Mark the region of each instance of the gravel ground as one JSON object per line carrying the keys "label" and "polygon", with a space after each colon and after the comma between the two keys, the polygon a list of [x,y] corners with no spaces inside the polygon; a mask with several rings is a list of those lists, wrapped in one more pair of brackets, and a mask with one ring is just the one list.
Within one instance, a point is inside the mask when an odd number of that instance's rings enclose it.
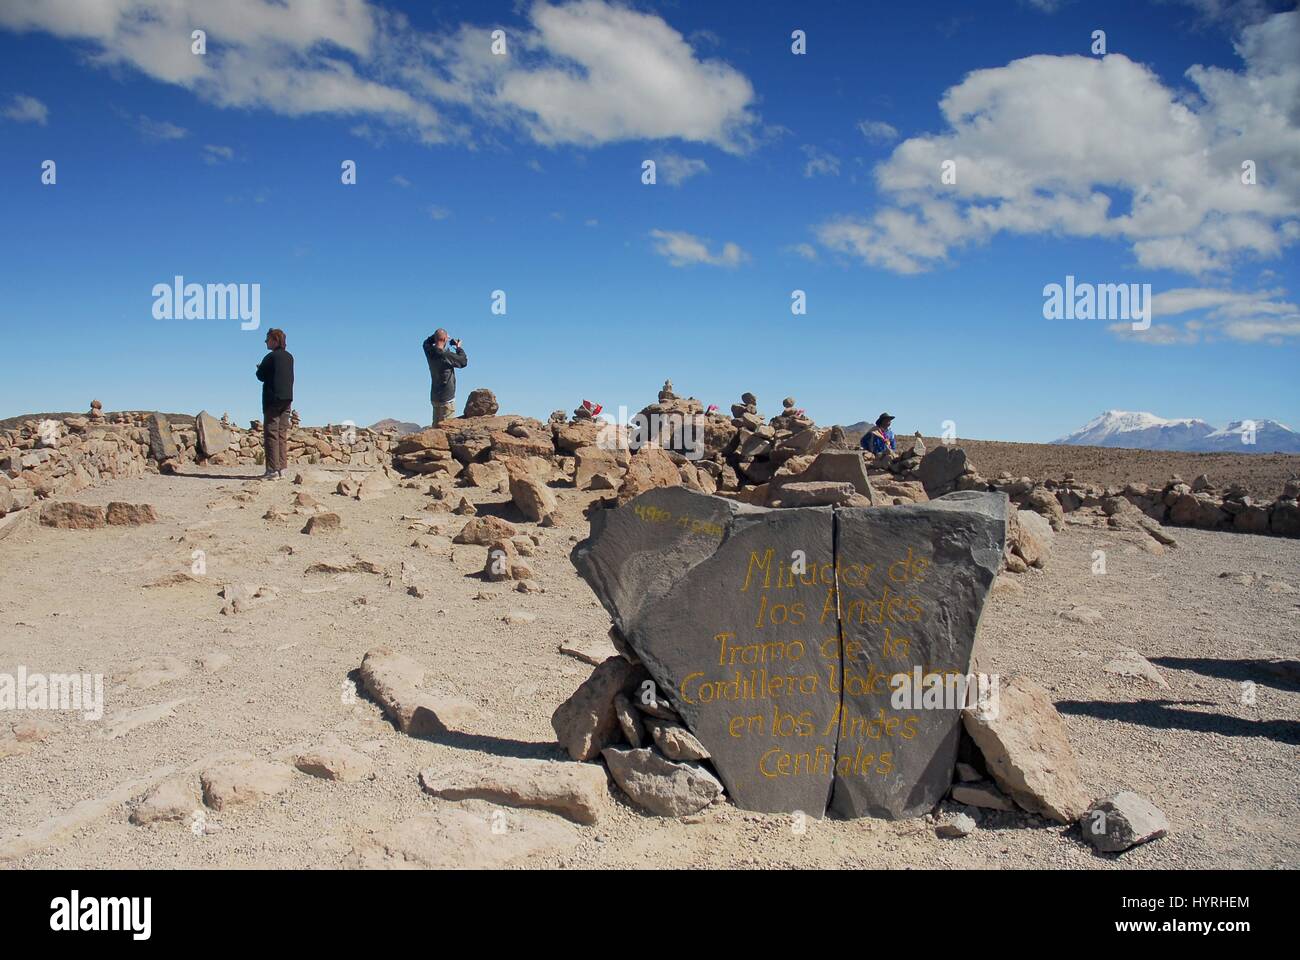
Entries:
{"label": "gravel ground", "polygon": [[[297,486],[230,476],[142,477],[82,492],[78,500],[150,502],[162,518],[157,525],[75,532],[31,527],[0,544],[0,670],[104,673],[108,721],[131,709],[178,700],[173,715],[107,740],[108,724],[45,711],[54,733],[24,754],[0,759],[0,843],[165,766],[183,768],[227,751],[283,757],[330,734],[373,757],[378,776],[363,783],[333,783],[296,774],[289,793],[250,807],[207,815],[207,830],[196,835],[184,822],[135,827],[118,799],[7,867],[336,867],[413,817],[431,818],[422,842],[439,847],[438,822],[456,808],[487,818],[492,808],[476,800],[456,805],[423,795],[417,771],[496,755],[560,758],[548,717],[592,669],[557,650],[562,641],[603,637],[609,620],[568,562],[569,550],[587,528],[580,510],[591,496],[561,489],[561,525],[539,530],[543,546],[530,561],[546,592],[526,595],[479,579],[485,548],[416,549],[407,519],[429,501],[417,490],[399,489],[368,503],[332,495],[328,483],[306,488],[343,517],[343,531],[327,538],[301,534],[302,518],[262,520],[270,505],[288,510]],[[547,813],[512,814],[549,841],[510,863],[549,867],[1056,867],[1090,869],[1295,867],[1298,860],[1300,692],[1272,678],[1251,661],[1272,657],[1300,658],[1300,541],[1180,529],[1178,549],[1154,557],[1112,530],[1079,522],[1062,531],[1049,566],[1014,578],[1023,589],[990,598],[980,629],[981,663],[1004,676],[1026,673],[1048,687],[1064,719],[1093,795],[1131,788],[1157,803],[1171,820],[1170,836],[1113,858],[1096,855],[1069,829],[1027,815],[985,812],[970,838],[940,841],[927,821],[806,822],[718,806],[687,822],[648,818],[621,802],[596,826],[574,827]],[[438,684],[475,702],[484,714],[477,724],[439,743],[398,734],[372,701],[355,695],[354,675],[367,649],[386,643],[422,662]],[[403,560],[426,587],[422,599],[380,574],[305,574],[314,561],[353,553],[396,566]],[[1155,663],[1170,688],[1106,673],[1103,664],[1128,646]],[[276,595],[228,617],[216,592],[226,581],[272,588]],[[192,551],[202,549],[208,566],[198,582],[151,589],[142,585],[168,574],[190,571]],[[183,673],[148,686],[138,663],[167,655]],[[1058,616],[1073,605],[1093,607],[1103,618],[1089,627]],[[507,511],[500,494],[467,490],[486,511]],[[232,659],[215,673],[198,664],[215,651]],[[468,846],[458,863],[497,863]],[[1243,680],[1257,683],[1253,706],[1243,702]],[[1106,574],[1092,573],[1097,549],[1106,553]],[[998,467],[971,453],[986,474]]]}

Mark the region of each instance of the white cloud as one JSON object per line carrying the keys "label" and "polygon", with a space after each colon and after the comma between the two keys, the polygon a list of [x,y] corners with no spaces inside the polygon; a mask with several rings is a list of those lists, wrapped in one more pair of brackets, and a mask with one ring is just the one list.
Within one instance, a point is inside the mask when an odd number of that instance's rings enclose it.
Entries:
{"label": "white cloud", "polygon": [[202,155],[205,163],[212,165],[228,162],[234,158],[234,149],[228,146],[208,144],[203,146],[202,151]]}
{"label": "white cloud", "polygon": [[[1245,65],[1241,71],[1195,66],[1186,71],[1197,95],[1174,92],[1146,67],[1116,53],[1103,58],[1038,55],[972,73],[945,93],[939,105],[947,124],[944,132],[905,139],[874,172],[885,207],[869,216],[839,215],[815,227],[816,238],[829,248],[899,273],[917,273],[942,264],[963,247],[986,242],[1001,233],[1105,238],[1128,242],[1139,266],[1200,274],[1227,270],[1244,257],[1274,258],[1300,237],[1300,110],[1296,106],[1300,91],[1300,12],[1292,11],[1246,28],[1235,46]],[[1241,162],[1248,159],[1255,161],[1259,183],[1249,187],[1241,182]],[[955,161],[956,184],[940,183],[941,163]],[[1129,201],[1112,210],[1112,192]]]}
{"label": "white cloud", "polygon": [[705,161],[698,159],[689,158],[673,153],[665,153],[655,159],[656,169],[656,178],[662,177],[663,181],[671,186],[678,186],[683,182],[693,176],[703,173],[707,173],[709,169]]}
{"label": "white cloud", "polygon": [[818,254],[816,248],[807,242],[793,245],[785,248],[790,252],[810,261],[814,261],[818,259]]}
{"label": "white cloud", "polygon": [[581,0],[558,7],[539,1],[529,9],[533,30],[523,41],[539,62],[533,65],[506,68],[489,95],[501,107],[516,113],[538,142],[596,144],[623,140],[675,138],[714,145],[736,153],[748,147],[756,118],[750,109],[756,96],[747,77],[720,61],[700,61],[682,35],[659,17],[596,0]]}
{"label": "white cloud", "polygon": [[451,211],[444,207],[437,205],[431,205],[428,211],[431,218],[436,221],[441,221],[447,219],[451,216]]}
{"label": "white cloud", "polygon": [[668,259],[671,265],[678,267],[701,264],[730,267],[736,267],[750,258],[736,243],[726,242],[716,254],[709,250],[708,241],[686,232],[665,231],[656,229],[649,232],[655,243],[655,251]]}
{"label": "white cloud", "polygon": [[48,107],[41,101],[34,97],[22,94],[15,94],[6,108],[1,112],[5,118],[19,122],[31,122],[43,126],[47,124],[48,116]]}
{"label": "white cloud", "polygon": [[155,120],[143,114],[138,116],[136,123],[137,128],[145,139],[153,141],[167,141],[183,139],[188,136],[189,130],[170,122]]}
{"label": "white cloud", "polygon": [[805,178],[811,178],[817,176],[839,176],[840,162],[839,158],[812,145],[805,144],[800,148],[807,158],[803,174]]}
{"label": "white cloud", "polygon": [[[750,147],[758,124],[753,87],[743,74],[721,61],[700,59],[682,35],[662,18],[603,0],[581,0],[557,5],[537,0],[525,9],[526,24],[508,29],[509,56],[493,56],[488,26],[469,25],[436,34],[416,31],[405,16],[364,0],[225,0],[221,3],[182,0],[7,0],[0,5],[0,29],[45,32],[91,45],[91,62],[103,66],[128,65],[159,81],[179,85],[219,107],[265,109],[283,115],[335,114],[371,120],[409,131],[425,143],[469,139],[469,127],[455,112],[520,129],[539,143],[592,145],[624,140],[682,139],[738,153]],[[203,57],[191,54],[187,37],[198,27],[208,32],[208,51]]]}
{"label": "white cloud", "polygon": [[1109,325],[1107,329],[1121,338],[1158,346],[1181,345],[1189,345],[1199,342],[1199,333],[1193,328],[1181,328],[1169,325],[1153,324],[1145,330],[1134,330],[1130,322]]}
{"label": "white cloud", "polygon": [[867,140],[878,143],[888,143],[897,139],[899,135],[897,129],[889,123],[882,121],[862,120],[857,125],[858,129]]}
{"label": "white cloud", "polygon": [[400,187],[404,188],[408,188],[413,185],[410,180],[404,176],[396,173],[391,179],[391,182]]}
{"label": "white cloud", "polygon": [[[1279,288],[1247,292],[1226,289],[1191,287],[1165,291],[1154,296],[1151,307],[1153,317],[1183,317],[1190,314],[1194,317],[1185,321],[1182,328],[1166,325],[1165,333],[1152,335],[1171,338],[1167,342],[1193,342],[1202,335],[1207,339],[1221,337],[1244,342],[1281,342],[1289,338],[1300,337],[1300,307],[1284,298],[1287,290]],[[1176,335],[1185,336],[1184,340],[1174,341]]]}

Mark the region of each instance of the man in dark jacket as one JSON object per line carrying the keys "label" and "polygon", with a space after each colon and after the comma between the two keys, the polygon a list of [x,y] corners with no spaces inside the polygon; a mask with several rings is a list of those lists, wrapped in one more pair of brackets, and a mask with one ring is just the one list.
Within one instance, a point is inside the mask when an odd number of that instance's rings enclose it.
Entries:
{"label": "man in dark jacket", "polygon": [[431,398],[433,413],[432,425],[436,427],[443,421],[455,417],[456,376],[455,369],[467,367],[468,359],[459,339],[449,341],[447,330],[440,328],[423,342],[423,348],[432,379]]}
{"label": "man in dark jacket", "polygon": [[267,331],[266,344],[269,351],[257,367],[256,376],[262,382],[265,464],[264,479],[281,479],[287,466],[287,439],[293,395],[294,369],[293,356],[286,350],[287,340],[283,331],[275,327]]}

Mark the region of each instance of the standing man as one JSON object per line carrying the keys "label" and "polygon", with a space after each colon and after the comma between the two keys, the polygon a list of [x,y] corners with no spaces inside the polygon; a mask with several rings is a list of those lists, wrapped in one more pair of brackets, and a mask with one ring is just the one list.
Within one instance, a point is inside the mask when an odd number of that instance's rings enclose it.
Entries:
{"label": "standing man", "polygon": [[877,419],[874,426],[865,434],[860,442],[860,446],[874,456],[891,453],[895,450],[895,436],[891,428],[891,424],[895,418],[887,413],[882,413]]}
{"label": "standing man", "polygon": [[286,350],[287,342],[284,330],[272,328],[267,331],[265,343],[269,351],[257,367],[256,376],[262,383],[262,398],[264,431],[265,471],[262,479],[281,479],[287,466],[287,439],[293,395],[294,371],[294,357]]}
{"label": "standing man", "polygon": [[432,425],[436,427],[443,421],[455,417],[456,378],[455,369],[467,367],[468,359],[459,339],[449,340],[447,330],[440,328],[423,342],[423,347],[432,379],[431,398],[433,412]]}

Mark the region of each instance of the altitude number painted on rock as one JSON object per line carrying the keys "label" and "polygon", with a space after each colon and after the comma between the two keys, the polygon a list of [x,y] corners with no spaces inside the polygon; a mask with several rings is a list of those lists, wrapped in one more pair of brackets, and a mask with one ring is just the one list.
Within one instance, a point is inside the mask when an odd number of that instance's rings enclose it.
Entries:
{"label": "altitude number painted on rock", "polygon": [[720,537],[724,534],[722,527],[717,523],[684,515],[675,516],[669,511],[646,505],[637,505],[634,509],[635,515],[644,522],[658,524],[673,525],[689,533]]}

